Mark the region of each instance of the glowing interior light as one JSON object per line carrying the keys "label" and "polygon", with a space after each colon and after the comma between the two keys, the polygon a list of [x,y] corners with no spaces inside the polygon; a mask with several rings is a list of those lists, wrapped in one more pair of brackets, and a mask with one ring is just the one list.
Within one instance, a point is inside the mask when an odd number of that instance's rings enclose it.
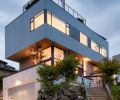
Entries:
{"label": "glowing interior light", "polygon": [[90,61],[90,59],[89,58],[85,58],[82,60],[86,61]]}

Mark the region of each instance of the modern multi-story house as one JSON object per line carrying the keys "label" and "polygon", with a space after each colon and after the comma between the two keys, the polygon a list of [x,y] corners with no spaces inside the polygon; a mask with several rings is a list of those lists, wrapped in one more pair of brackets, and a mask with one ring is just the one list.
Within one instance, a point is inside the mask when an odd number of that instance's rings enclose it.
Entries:
{"label": "modern multi-story house", "polygon": [[13,21],[9,24],[7,25],[5,29],[6,51],[6,59],[21,63],[20,64],[20,70],[22,70],[18,73],[5,78],[4,81],[4,100],[36,100],[37,98],[37,93],[40,87],[39,83],[35,81],[37,77],[36,71],[36,67],[41,63],[50,64],[48,65],[55,64],[56,64],[56,61],[61,60],[67,55],[65,54],[72,54],[79,58],[80,60],[80,66],[78,66],[78,72],[77,70],[78,75],[82,75],[84,72],[84,76],[88,76],[92,74],[95,69],[95,66],[96,62],[100,61],[106,57],[108,57],[108,43],[106,39],[92,30],[88,27],[86,25],[86,20],[79,14],[70,7],[62,0],[58,0],[58,2],[57,2],[53,0],[32,0],[27,3],[23,8],[23,13]]}

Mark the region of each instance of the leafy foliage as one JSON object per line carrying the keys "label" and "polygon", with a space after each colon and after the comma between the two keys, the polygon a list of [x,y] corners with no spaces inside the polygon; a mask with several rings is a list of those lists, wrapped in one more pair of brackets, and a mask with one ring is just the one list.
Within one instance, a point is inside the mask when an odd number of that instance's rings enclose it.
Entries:
{"label": "leafy foliage", "polygon": [[76,58],[74,57],[76,56],[70,55],[68,56],[63,60],[57,63],[57,66],[61,69],[59,70],[62,77],[65,78],[65,83],[67,84],[68,82],[68,85],[70,81],[74,81],[77,77],[77,74],[75,73],[76,69],[77,68],[79,64],[79,60]]}
{"label": "leafy foliage", "polygon": [[98,64],[97,69],[98,67],[97,73],[101,73],[102,74],[102,78],[104,85],[105,83],[112,84],[115,82],[115,78],[112,76],[120,73],[120,64],[117,60],[113,59],[111,60],[107,59],[106,58],[103,62]]}
{"label": "leafy foliage", "polygon": [[114,100],[120,100],[120,85],[115,85],[117,86],[112,86],[112,93]]}
{"label": "leafy foliage", "polygon": [[[76,76],[75,71],[79,64],[79,60],[77,59],[72,55],[68,56],[63,60],[58,62],[57,63],[54,67],[54,65],[48,66],[50,65],[43,65],[38,67],[37,72],[39,76],[39,79],[37,79],[41,82],[43,82],[43,85],[44,91],[51,93],[49,92],[54,92],[59,89],[63,87],[64,85],[68,85],[69,86],[71,81],[73,81],[77,78],[77,74]],[[61,79],[65,79],[65,81],[60,82]],[[55,81],[60,81],[58,82]]]}
{"label": "leafy foliage", "polygon": [[60,77],[59,70],[58,72],[58,67],[51,65],[52,66],[47,65],[44,65],[40,66],[37,70],[37,72],[39,75],[40,76],[38,80],[39,81],[44,83],[43,86],[44,90],[47,92],[53,92],[60,87],[59,86],[59,85],[54,82],[57,81]]}

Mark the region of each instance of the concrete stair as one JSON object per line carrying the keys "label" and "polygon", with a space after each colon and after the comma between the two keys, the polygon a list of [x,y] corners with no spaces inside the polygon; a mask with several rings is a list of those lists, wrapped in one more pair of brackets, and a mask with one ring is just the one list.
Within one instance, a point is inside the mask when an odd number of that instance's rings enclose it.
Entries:
{"label": "concrete stair", "polygon": [[0,92],[0,100],[3,100],[3,94],[4,93]]}
{"label": "concrete stair", "polygon": [[106,90],[104,89],[106,88],[100,87],[92,87],[87,89],[88,95],[89,100],[110,100],[108,95],[107,94]]}

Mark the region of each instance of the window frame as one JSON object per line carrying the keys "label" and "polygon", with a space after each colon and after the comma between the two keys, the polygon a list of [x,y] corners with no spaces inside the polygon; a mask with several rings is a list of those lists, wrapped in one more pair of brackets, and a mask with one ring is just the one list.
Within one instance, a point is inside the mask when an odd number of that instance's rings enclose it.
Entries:
{"label": "window frame", "polygon": [[[80,43],[87,47],[88,47],[89,43],[88,45],[88,39],[89,39],[87,35],[85,33],[81,32],[80,33]],[[81,42],[81,34],[85,36],[86,36],[87,41],[87,45]]]}
{"label": "window frame", "polygon": [[[69,24],[64,21],[60,18],[51,12],[47,10],[47,24],[58,30],[59,31],[65,34],[65,35],[69,35],[70,33],[70,30],[69,32],[69,33],[67,33],[67,29],[71,30],[70,29],[69,26]],[[53,22],[53,17],[61,22],[65,25],[65,28],[64,32],[59,29],[55,27],[54,27]],[[51,19],[51,20],[50,24],[49,24],[48,19],[48,13],[50,15]]]}
{"label": "window frame", "polygon": [[[30,32],[31,32],[39,28],[41,26],[44,24],[45,24],[45,11],[42,11],[40,12],[30,19]],[[35,18],[36,18],[41,15],[43,14],[43,19],[44,17],[43,22],[44,23],[39,26],[39,27],[35,28]],[[31,29],[31,23],[33,23],[33,29]]]}

